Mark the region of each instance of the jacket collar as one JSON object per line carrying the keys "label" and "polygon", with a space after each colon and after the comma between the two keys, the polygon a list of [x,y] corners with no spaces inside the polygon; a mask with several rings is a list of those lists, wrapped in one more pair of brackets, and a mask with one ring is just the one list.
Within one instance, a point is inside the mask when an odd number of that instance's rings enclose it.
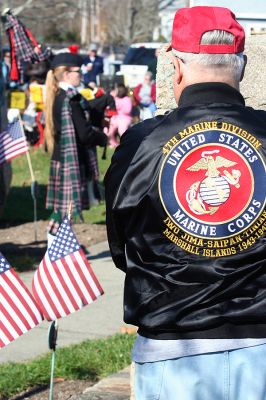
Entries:
{"label": "jacket collar", "polygon": [[242,105],[246,105],[243,96],[234,88],[227,84],[216,82],[206,83],[199,83],[191,85],[185,88],[181,94],[178,106],[179,108],[183,107],[194,106],[197,104],[226,103],[229,104]]}

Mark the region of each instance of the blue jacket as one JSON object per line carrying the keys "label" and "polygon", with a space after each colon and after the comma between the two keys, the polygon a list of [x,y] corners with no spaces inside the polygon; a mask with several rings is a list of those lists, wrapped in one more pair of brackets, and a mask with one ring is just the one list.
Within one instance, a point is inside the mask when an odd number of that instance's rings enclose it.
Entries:
{"label": "blue jacket", "polygon": [[85,66],[90,63],[94,64],[93,65],[93,67],[91,71],[86,72],[83,76],[83,80],[85,84],[88,84],[90,82],[96,82],[96,76],[103,73],[103,59],[102,57],[97,55],[94,61],[91,61],[90,57],[89,56],[85,58],[84,57],[84,61],[83,65],[85,65]]}

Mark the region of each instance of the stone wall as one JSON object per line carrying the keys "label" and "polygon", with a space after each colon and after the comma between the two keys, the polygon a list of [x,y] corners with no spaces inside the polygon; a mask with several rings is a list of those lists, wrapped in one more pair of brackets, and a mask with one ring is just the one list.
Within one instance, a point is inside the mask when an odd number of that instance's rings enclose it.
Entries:
{"label": "stone wall", "polygon": [[[244,97],[247,105],[252,107],[266,110],[266,75],[265,71],[266,61],[266,35],[255,35],[247,38],[246,43],[245,54],[247,54],[248,60],[244,78],[241,84],[240,90]],[[157,105],[158,109],[157,113],[160,114],[176,107],[172,86],[172,79],[173,71],[172,56],[171,52],[166,52],[167,45],[164,45],[161,49],[158,59],[156,84],[157,86]]]}

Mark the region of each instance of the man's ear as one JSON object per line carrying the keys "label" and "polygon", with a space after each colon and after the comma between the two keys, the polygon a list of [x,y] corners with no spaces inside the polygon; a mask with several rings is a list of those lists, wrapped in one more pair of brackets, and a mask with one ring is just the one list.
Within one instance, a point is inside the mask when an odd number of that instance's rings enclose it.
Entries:
{"label": "man's ear", "polygon": [[183,64],[182,60],[178,59],[177,57],[173,56],[174,72],[174,79],[178,85],[181,81],[183,76],[183,68],[182,64]]}
{"label": "man's ear", "polygon": [[247,62],[247,55],[243,55],[244,59],[244,63],[240,78],[240,82],[241,82],[244,76],[246,66]]}

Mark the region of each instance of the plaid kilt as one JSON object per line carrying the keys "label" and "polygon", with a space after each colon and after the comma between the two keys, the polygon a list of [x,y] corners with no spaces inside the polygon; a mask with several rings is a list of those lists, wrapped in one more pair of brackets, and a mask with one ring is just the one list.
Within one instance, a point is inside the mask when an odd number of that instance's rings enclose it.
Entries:
{"label": "plaid kilt", "polygon": [[61,148],[60,161],[51,160],[46,202],[46,208],[60,213],[63,218],[68,211],[70,203],[72,201],[73,214],[81,216],[81,210],[87,207],[83,200],[86,200],[87,184],[84,166],[80,165],[77,150],[76,135],[72,119],[71,112],[70,99],[78,93],[72,89],[68,89],[62,108],[61,127]]}
{"label": "plaid kilt", "polygon": [[94,148],[87,148],[86,151],[87,159],[88,177],[94,181],[98,181],[99,179],[99,169],[98,165],[97,152],[96,147],[92,147]]}

